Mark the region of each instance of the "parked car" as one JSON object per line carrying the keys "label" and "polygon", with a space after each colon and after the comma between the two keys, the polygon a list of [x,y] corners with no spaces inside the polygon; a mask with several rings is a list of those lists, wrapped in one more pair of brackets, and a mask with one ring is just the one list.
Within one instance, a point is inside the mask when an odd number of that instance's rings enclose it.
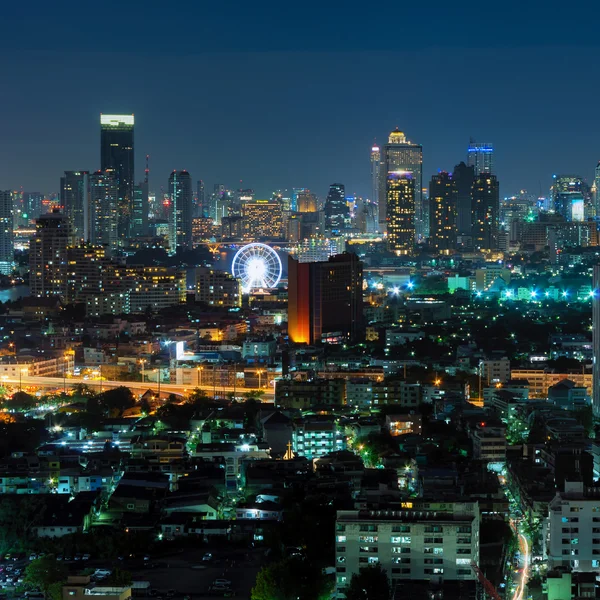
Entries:
{"label": "parked car", "polygon": [[205,553],[202,559],[204,561],[211,561],[213,557],[212,553]]}

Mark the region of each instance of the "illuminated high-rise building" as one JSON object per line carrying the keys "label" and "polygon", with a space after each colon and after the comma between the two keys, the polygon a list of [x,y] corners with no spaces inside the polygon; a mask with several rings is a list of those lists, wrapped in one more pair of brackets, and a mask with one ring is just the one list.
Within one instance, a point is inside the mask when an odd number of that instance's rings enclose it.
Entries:
{"label": "illuminated high-rise building", "polygon": [[92,244],[108,246],[109,251],[114,251],[118,245],[118,200],[119,188],[115,173],[111,170],[106,171],[97,171],[89,176],[90,186],[90,197],[89,240]]}
{"label": "illuminated high-rise building", "polygon": [[595,265],[593,269],[593,274],[592,289],[593,293],[592,300],[592,327],[593,349],[593,356],[592,395],[593,399],[592,403],[593,413],[596,418],[600,417],[600,265]]}
{"label": "illuminated high-rise building", "polygon": [[205,193],[204,182],[201,180],[197,181],[196,204],[195,217],[205,218],[208,217],[208,208],[205,201]]}
{"label": "illuminated high-rise building", "polygon": [[567,221],[583,221],[594,216],[594,212],[592,194],[590,187],[581,177],[573,175],[561,175],[553,177],[552,194],[554,212],[560,214]]}
{"label": "illuminated high-rise building", "polygon": [[43,194],[39,192],[23,192],[23,208],[24,212],[23,215],[24,225],[26,226],[34,222],[42,213],[42,202],[44,198]]}
{"label": "illuminated high-rise building", "polygon": [[307,189],[303,188],[300,190],[294,189],[295,197],[295,204],[296,208],[294,210],[301,213],[312,213],[318,211],[318,200],[316,195],[312,193]]}
{"label": "illuminated high-rise building", "polygon": [[[379,206],[380,189],[381,167],[381,152],[379,146],[373,145],[371,149],[370,159],[371,169],[371,175],[372,189],[370,201],[376,204],[375,205]],[[385,220],[384,216],[383,220]]]}
{"label": "illuminated high-rise building", "polygon": [[101,126],[101,171],[110,170],[114,171],[118,187],[117,197],[118,201],[118,217],[117,232],[120,245],[124,245],[131,235],[131,231],[134,208],[134,183],[135,179],[134,164],[134,115],[100,114]]}
{"label": "illuminated high-rise building", "polygon": [[291,342],[311,344],[322,341],[359,340],[363,332],[362,311],[362,298],[363,276],[362,263],[354,253],[344,253],[330,257],[327,262],[308,262],[302,263],[290,256],[288,260],[288,332]]}
{"label": "illuminated high-rise building", "polygon": [[416,180],[411,171],[388,172],[386,188],[386,198],[387,220],[386,224],[388,244],[390,250],[399,254],[410,254],[414,251],[416,238],[415,223],[415,198],[417,194],[416,185]]}
{"label": "illuminated high-rise building", "polygon": [[495,175],[483,173],[476,177],[473,185],[472,206],[472,228],[473,244],[474,248],[484,251],[496,250],[498,246],[499,216],[499,184]]}
{"label": "illuminated high-rise building", "polygon": [[30,287],[31,295],[35,297],[57,297],[68,302],[68,262],[67,251],[70,241],[69,223],[66,216],[57,211],[42,216],[36,220],[36,232],[30,243],[29,265],[30,271]]}
{"label": "illuminated high-rise building", "polygon": [[134,190],[133,213],[131,227],[131,237],[142,237],[148,235],[149,227],[148,223],[149,205],[149,196],[148,183],[147,181],[143,181],[134,186]]}
{"label": "illuminated high-rise building", "polygon": [[326,228],[334,234],[338,234],[345,229],[347,220],[349,219],[349,211],[345,196],[345,186],[339,183],[335,183],[330,185],[328,194],[325,201],[324,209],[326,221]]}
{"label": "illuminated high-rise building", "polygon": [[417,240],[427,237],[429,232],[428,213],[428,207],[424,204],[422,189],[422,146],[408,141],[404,133],[397,128],[389,134],[388,142],[383,148],[383,153],[381,162],[379,203],[380,207],[379,214],[380,226],[383,232],[388,222],[388,211],[386,206],[388,195],[389,174],[397,172],[410,172],[414,181],[414,214],[415,234]]}
{"label": "illuminated high-rise building", "polygon": [[494,173],[493,154],[493,145],[490,143],[481,143],[471,140],[469,144],[467,162],[468,166],[472,166],[474,168],[475,176],[486,173],[490,174]]}
{"label": "illuminated high-rise building", "polygon": [[431,178],[429,189],[430,217],[430,233],[429,242],[432,247],[439,251],[453,250],[456,245],[456,232],[457,201],[458,193],[452,175],[446,172],[441,172]]}
{"label": "illuminated high-rise building", "polygon": [[471,237],[472,233],[472,201],[473,185],[475,177],[474,167],[462,162],[455,166],[452,176],[456,190],[457,196],[456,200],[457,206],[457,218],[456,222],[458,235]]}
{"label": "illuminated high-rise building", "polygon": [[89,175],[89,171],[65,171],[63,176],[60,180],[60,203],[65,216],[69,224],[69,228],[73,243],[84,240],[89,240],[90,206],[90,198]]}
{"label": "illuminated high-rise building", "polygon": [[11,190],[0,190],[0,274],[9,275],[12,273],[14,265],[14,240],[13,217],[13,199]]}
{"label": "illuminated high-rise building", "polygon": [[243,227],[243,234],[246,239],[253,240],[281,239],[284,233],[282,208],[279,200],[265,200],[257,199],[247,201],[242,205]]}
{"label": "illuminated high-rise building", "polygon": [[174,254],[178,247],[192,249],[192,221],[193,203],[192,180],[190,175],[186,170],[178,171],[174,170],[169,177],[169,192],[171,200],[171,204],[169,218],[169,244],[170,252]]}

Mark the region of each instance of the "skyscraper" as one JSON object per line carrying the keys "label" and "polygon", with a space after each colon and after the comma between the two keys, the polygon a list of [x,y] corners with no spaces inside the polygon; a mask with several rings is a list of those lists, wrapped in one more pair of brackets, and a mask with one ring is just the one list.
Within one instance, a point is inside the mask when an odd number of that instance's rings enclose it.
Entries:
{"label": "skyscraper", "polygon": [[414,218],[416,239],[421,239],[428,236],[429,224],[427,220],[428,216],[428,207],[424,206],[422,191],[422,146],[411,142],[407,140],[405,134],[397,128],[389,134],[388,143],[384,146],[380,172],[379,213],[380,226],[383,232],[388,222],[387,200],[388,194],[388,185],[390,181],[388,174],[398,172],[410,172],[414,181]]}
{"label": "skyscraper", "polygon": [[73,242],[89,239],[90,205],[89,171],[65,171],[63,176],[60,180],[60,202],[64,212],[64,215],[68,222],[70,234]]}
{"label": "skyscraper", "polygon": [[133,211],[131,227],[131,237],[138,237],[148,235],[149,194],[148,187],[149,185],[147,181],[137,183],[134,188]]}
{"label": "skyscraper", "polygon": [[495,175],[483,173],[475,178],[473,187],[472,206],[472,224],[473,246],[477,249],[485,251],[496,250],[498,246],[499,214],[499,184]]}
{"label": "skyscraper", "polygon": [[324,208],[326,220],[326,228],[335,234],[339,234],[345,227],[346,221],[349,217],[349,212],[345,197],[345,186],[339,183],[335,183],[330,185]]}
{"label": "skyscraper", "polygon": [[0,273],[9,276],[12,272],[14,264],[14,241],[13,218],[13,199],[11,190],[0,190]]}
{"label": "skyscraper", "polygon": [[371,179],[372,191],[370,200],[378,206],[379,205],[381,168],[381,154],[379,146],[373,145],[371,149],[370,159],[371,169]]}
{"label": "skyscraper", "polygon": [[134,164],[134,115],[113,115],[101,114],[101,171],[113,170],[118,186],[118,220],[117,231],[119,244],[123,245],[131,235],[131,231],[134,208],[134,183],[135,179]]}
{"label": "skyscraper", "polygon": [[440,252],[454,249],[456,244],[457,189],[451,174],[443,171],[432,177],[429,188],[430,218],[430,245]]}
{"label": "skyscraper", "polygon": [[301,190],[294,190],[295,194],[295,199],[296,207],[294,210],[301,213],[317,212],[318,208],[318,200],[315,194],[311,193],[309,189],[302,188]]}
{"label": "skyscraper", "polygon": [[89,229],[89,241],[97,245],[106,245],[110,251],[114,251],[118,244],[118,235],[117,231],[118,219],[118,184],[115,174],[111,169],[107,171],[97,171],[89,176],[90,184],[90,206]]}
{"label": "skyscraper", "polygon": [[494,173],[493,156],[493,145],[490,143],[479,143],[471,139],[468,149],[468,166],[473,166],[476,176],[483,173]]}
{"label": "skyscraper", "polygon": [[594,200],[595,212],[595,217],[600,217],[600,162],[599,162],[595,169],[595,176],[594,180],[595,194]]}
{"label": "skyscraper", "polygon": [[475,170],[474,166],[467,166],[463,161],[455,166],[452,177],[456,188],[457,198],[456,197],[457,209],[457,234],[463,236],[472,236],[472,201],[473,185],[475,177]]}
{"label": "skyscraper", "polygon": [[399,254],[409,254],[413,252],[415,245],[415,211],[416,181],[411,171],[388,172],[386,187],[386,203],[387,213],[386,226],[388,237],[388,245],[390,250]]}
{"label": "skyscraper", "polygon": [[23,217],[26,224],[30,224],[36,220],[40,215],[42,211],[42,202],[44,197],[42,193],[38,192],[24,192],[23,197],[23,203],[24,211]]}
{"label": "skyscraper", "polygon": [[36,232],[31,241],[29,262],[30,272],[30,285],[31,295],[35,297],[58,297],[68,302],[68,263],[67,250],[71,237],[68,220],[64,215],[55,210],[50,214],[42,215],[36,222]]}
{"label": "skyscraper", "polygon": [[208,208],[205,202],[205,195],[204,182],[200,179],[197,183],[196,208],[196,217],[204,218],[208,217]]}
{"label": "skyscraper", "polygon": [[174,170],[169,177],[169,192],[171,199],[171,208],[169,218],[169,246],[170,252],[174,254],[178,247],[192,249],[192,207],[193,203],[192,180],[190,175],[186,170],[178,171]]}
{"label": "skyscraper", "polygon": [[313,343],[328,340],[358,340],[362,335],[362,293],[363,277],[362,264],[356,255],[351,253],[344,253],[330,257],[327,262],[311,262],[301,263],[290,255],[288,262],[288,331],[290,340],[296,343]]}
{"label": "skyscraper", "polygon": [[592,325],[593,347],[593,364],[592,387],[592,395],[593,399],[592,406],[594,415],[596,418],[600,417],[600,292],[600,265],[595,265],[593,269],[593,279],[592,288],[593,292],[592,303]]}
{"label": "skyscraper", "polygon": [[554,212],[564,217],[565,221],[584,221],[588,217],[595,216],[591,214],[593,210],[592,194],[589,186],[581,177],[573,175],[562,175],[553,177],[552,195]]}
{"label": "skyscraper", "polygon": [[272,239],[281,239],[284,233],[281,203],[277,200],[265,200],[255,199],[244,202],[242,209],[244,237],[249,240]]}

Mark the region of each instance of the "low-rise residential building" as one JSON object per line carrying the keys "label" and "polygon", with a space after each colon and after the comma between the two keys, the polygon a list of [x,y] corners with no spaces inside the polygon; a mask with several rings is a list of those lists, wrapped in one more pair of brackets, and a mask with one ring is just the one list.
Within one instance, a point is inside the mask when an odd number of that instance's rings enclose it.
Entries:
{"label": "low-rise residential building", "polygon": [[598,571],[600,567],[600,491],[595,488],[586,488],[582,482],[573,482],[565,481],[565,488],[563,492],[558,492],[548,506],[549,518],[549,529],[547,553],[549,564],[549,568],[564,567],[573,571]]}
{"label": "low-rise residential building", "polygon": [[482,422],[477,424],[470,433],[473,444],[473,458],[477,460],[481,460],[489,462],[504,462],[506,459],[506,449],[507,445],[506,438],[506,428],[503,424],[491,425]]}
{"label": "low-rise residential building", "polygon": [[338,426],[334,418],[318,417],[310,417],[301,420],[295,423],[292,434],[292,447],[294,452],[299,456],[303,456],[310,459],[321,457],[332,452],[345,449],[345,439],[342,431]]}
{"label": "low-rise residential building", "polygon": [[421,386],[417,383],[410,383],[401,380],[399,381],[386,381],[373,384],[373,405],[397,405],[401,407],[415,408],[421,403]]}
{"label": "low-rise residential building", "polygon": [[405,414],[390,414],[386,415],[385,423],[385,427],[392,436],[397,436],[411,433],[420,435],[422,431],[422,418],[420,414],[412,412]]}
{"label": "low-rise residential building", "polygon": [[195,297],[196,301],[203,302],[208,305],[213,306],[219,306],[231,308],[241,307],[242,297],[241,280],[234,277],[228,272],[205,267],[197,267],[195,271]]}
{"label": "low-rise residential building", "polygon": [[341,379],[316,379],[308,381],[301,381],[282,379],[277,381],[275,393],[275,402],[276,406],[288,409],[299,409],[303,410],[317,406],[342,406],[345,402],[345,380]]}

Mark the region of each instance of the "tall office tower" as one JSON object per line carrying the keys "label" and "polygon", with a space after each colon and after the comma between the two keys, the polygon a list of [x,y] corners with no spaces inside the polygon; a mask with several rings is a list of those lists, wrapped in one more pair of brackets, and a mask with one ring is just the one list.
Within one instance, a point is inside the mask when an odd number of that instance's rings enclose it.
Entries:
{"label": "tall office tower", "polygon": [[149,194],[147,181],[143,181],[134,186],[134,193],[133,210],[131,228],[131,237],[142,237],[148,235]]}
{"label": "tall office tower", "polygon": [[69,228],[73,243],[83,240],[89,240],[89,214],[90,202],[89,171],[65,171],[63,176],[60,180],[60,202],[69,225]]}
{"label": "tall office tower", "polygon": [[473,186],[472,209],[472,226],[473,246],[477,249],[484,251],[496,250],[498,246],[499,214],[499,184],[496,176],[492,174],[483,173],[476,177]]}
{"label": "tall office tower", "polygon": [[112,115],[100,114],[101,126],[101,171],[113,170],[118,184],[118,218],[117,232],[120,245],[124,245],[131,235],[131,231],[134,207],[133,203],[135,174],[134,169],[134,115]]}
{"label": "tall office tower", "polygon": [[284,233],[283,224],[283,217],[281,204],[276,200],[261,200],[257,199],[244,202],[242,209],[244,237],[251,240],[270,239],[281,239]]}
{"label": "tall office tower", "polygon": [[344,253],[330,257],[327,262],[312,262],[302,263],[290,256],[288,262],[288,333],[292,343],[312,343],[323,341],[359,340],[363,333],[362,310],[362,298],[363,276],[362,264],[355,254]]}
{"label": "tall office tower", "polygon": [[572,175],[553,176],[552,195],[554,211],[564,217],[566,221],[583,221],[596,215],[590,214],[593,206],[592,197],[590,187],[581,177]]}
{"label": "tall office tower", "polygon": [[214,221],[216,225],[220,225],[222,217],[227,216],[227,208],[226,189],[223,184],[214,184],[213,188],[213,192],[211,196],[210,216]]}
{"label": "tall office tower", "polygon": [[472,200],[473,186],[475,178],[475,170],[474,166],[469,166],[462,162],[455,166],[452,176],[457,193],[456,204],[457,202],[457,234],[463,236],[472,236]]}
{"label": "tall office tower", "polygon": [[345,197],[345,187],[343,184],[335,183],[330,185],[324,208],[326,220],[326,228],[335,234],[339,234],[345,227],[347,218],[349,220],[349,212]]}
{"label": "tall office tower", "polygon": [[373,145],[371,149],[370,159],[371,169],[372,192],[370,200],[377,205],[379,205],[379,200],[381,164],[381,152],[379,146]]}
{"label": "tall office tower", "polygon": [[118,243],[118,200],[119,188],[115,173],[111,170],[106,171],[97,171],[89,176],[90,184],[89,241],[94,244],[107,246],[110,252],[116,250]]}
{"label": "tall office tower", "polygon": [[479,143],[471,139],[468,148],[467,165],[473,167],[475,172],[475,177],[483,173],[494,173],[493,154],[493,144],[489,143]]}
{"label": "tall office tower", "polygon": [[30,274],[30,292],[33,297],[58,297],[68,302],[68,260],[67,251],[70,241],[69,223],[66,217],[57,211],[53,213],[41,216],[36,222],[36,232],[31,241],[29,262]]}
{"label": "tall office tower", "polygon": [[14,265],[14,240],[13,217],[13,199],[11,190],[0,190],[0,274],[9,275],[12,273]]}
{"label": "tall office tower", "polygon": [[600,162],[599,162],[595,169],[594,185],[595,191],[594,199],[595,213],[595,217],[600,217]]}
{"label": "tall office tower", "polygon": [[410,171],[398,171],[387,174],[386,197],[387,221],[386,225],[389,250],[400,254],[411,254],[414,250],[416,238],[415,223],[415,200],[417,192],[416,187],[416,179]]}
{"label": "tall office tower", "polygon": [[397,128],[389,134],[388,144],[384,146],[381,164],[379,202],[380,207],[379,214],[380,227],[383,232],[388,223],[387,219],[388,213],[386,204],[388,195],[388,184],[391,180],[387,179],[390,173],[407,171],[411,173],[414,180],[414,195],[415,215],[414,219],[416,240],[418,240],[428,236],[429,224],[427,220],[428,207],[424,206],[422,190],[422,146],[411,142],[407,140],[405,134]]}
{"label": "tall office tower", "polygon": [[23,217],[26,225],[33,223],[41,215],[42,209],[43,194],[39,192],[24,192],[23,197],[24,212]]}
{"label": "tall office tower", "polygon": [[190,174],[184,170],[182,171],[173,171],[169,177],[169,192],[171,199],[171,209],[169,217],[169,245],[170,251],[173,255],[179,247],[187,249],[192,249],[192,195],[192,180]]}
{"label": "tall office tower", "polygon": [[594,293],[592,299],[592,320],[593,352],[593,374],[592,389],[593,401],[592,405],[595,418],[600,417],[600,291],[600,265],[595,265],[593,269],[593,278],[592,289]]}
{"label": "tall office tower", "polygon": [[208,208],[205,201],[205,195],[204,182],[200,179],[197,183],[196,204],[195,217],[205,218],[208,217]]}
{"label": "tall office tower", "polygon": [[430,217],[430,235],[429,240],[432,247],[441,252],[455,249],[456,243],[456,236],[457,196],[457,189],[450,173],[441,172],[431,178],[429,189]]}
{"label": "tall office tower", "polygon": [[317,212],[318,208],[318,200],[316,195],[312,193],[307,189],[303,189],[296,195],[296,211],[302,213],[308,213]]}

